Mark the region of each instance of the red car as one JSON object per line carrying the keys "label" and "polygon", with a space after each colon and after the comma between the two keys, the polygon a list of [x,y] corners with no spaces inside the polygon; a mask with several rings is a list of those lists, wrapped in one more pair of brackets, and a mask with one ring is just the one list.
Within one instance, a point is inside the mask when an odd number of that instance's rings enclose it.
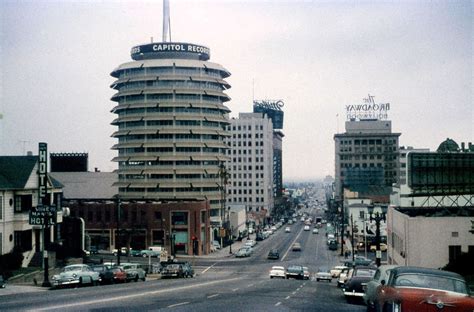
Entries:
{"label": "red car", "polygon": [[399,311],[450,312],[474,311],[474,298],[470,297],[468,288],[464,279],[461,275],[451,272],[425,268],[415,267],[398,267],[391,270],[390,274],[387,281],[381,280],[382,285],[378,287],[375,304],[376,311]]}
{"label": "red car", "polygon": [[127,280],[127,274],[122,268],[118,267],[113,267],[110,269],[113,273],[113,283],[125,283]]}

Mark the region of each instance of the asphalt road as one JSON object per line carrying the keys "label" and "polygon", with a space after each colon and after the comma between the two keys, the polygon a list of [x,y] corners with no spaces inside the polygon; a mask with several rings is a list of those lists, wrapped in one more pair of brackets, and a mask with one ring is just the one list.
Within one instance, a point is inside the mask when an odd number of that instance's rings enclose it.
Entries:
{"label": "asphalt road", "polygon": [[[254,254],[249,258],[230,258],[220,259],[196,258],[194,266],[197,276],[191,279],[148,280],[143,282],[104,286],[54,290],[19,294],[0,295],[0,310],[69,311],[127,311],[131,310],[198,311],[335,311],[365,311],[365,306],[346,303],[340,289],[335,286],[336,282],[316,282],[313,277],[309,280],[300,280],[270,279],[268,273],[272,265],[300,264],[309,267],[312,276],[320,268],[329,268],[339,263],[339,257],[335,251],[329,251],[326,246],[324,230],[317,234],[313,234],[309,231],[303,231],[303,224],[299,221],[291,226],[292,233],[284,233],[285,225],[269,238],[257,244]],[[277,260],[266,260],[267,252],[273,248],[279,249],[281,258]],[[293,252],[290,248],[294,241],[302,244],[302,252]]]}

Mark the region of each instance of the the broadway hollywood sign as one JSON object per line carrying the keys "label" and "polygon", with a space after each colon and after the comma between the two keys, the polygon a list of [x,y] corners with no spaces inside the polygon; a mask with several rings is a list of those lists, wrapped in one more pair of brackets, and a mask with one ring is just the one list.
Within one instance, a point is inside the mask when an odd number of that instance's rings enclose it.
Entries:
{"label": "the broadway hollywood sign", "polygon": [[390,109],[390,103],[376,103],[373,96],[369,94],[367,98],[364,98],[362,104],[346,105],[346,114],[347,120],[354,120],[371,119],[384,120],[388,119],[388,112]]}

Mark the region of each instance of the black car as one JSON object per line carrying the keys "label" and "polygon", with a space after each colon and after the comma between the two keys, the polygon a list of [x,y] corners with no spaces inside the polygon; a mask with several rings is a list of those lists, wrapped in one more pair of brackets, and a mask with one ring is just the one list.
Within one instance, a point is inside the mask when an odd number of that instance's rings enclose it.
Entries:
{"label": "black car", "polygon": [[95,265],[91,266],[92,270],[99,273],[99,277],[101,278],[101,283],[104,284],[109,284],[114,282],[114,273],[108,266],[100,264],[101,265]]}
{"label": "black car", "polygon": [[167,261],[169,262],[162,262],[161,265],[162,266],[161,271],[160,269],[162,278],[173,277],[178,277],[178,278],[182,277],[186,278],[189,277],[194,277],[194,271],[190,263],[188,262]]}
{"label": "black car", "polygon": [[272,249],[268,254],[267,259],[271,259],[275,260],[279,259],[279,251],[276,249]]}
{"label": "black car", "polygon": [[304,270],[302,266],[298,265],[291,265],[287,268],[286,273],[286,279],[292,278],[299,279],[304,279]]}
{"label": "black car", "polygon": [[347,279],[343,286],[343,291],[346,299],[349,303],[357,299],[362,300],[364,293],[364,288],[367,284],[374,277],[377,267],[371,266],[356,266],[353,268],[351,268],[347,275]]}

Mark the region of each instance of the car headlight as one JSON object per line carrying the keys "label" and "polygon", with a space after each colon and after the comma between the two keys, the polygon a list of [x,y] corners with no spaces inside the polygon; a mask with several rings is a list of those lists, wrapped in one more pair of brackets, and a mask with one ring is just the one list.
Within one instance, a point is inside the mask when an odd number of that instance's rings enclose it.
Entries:
{"label": "car headlight", "polygon": [[52,278],[52,280],[54,280],[58,279],[58,278],[55,274]]}
{"label": "car headlight", "polygon": [[75,273],[71,275],[73,276],[72,277],[76,278],[77,276],[77,274]]}

